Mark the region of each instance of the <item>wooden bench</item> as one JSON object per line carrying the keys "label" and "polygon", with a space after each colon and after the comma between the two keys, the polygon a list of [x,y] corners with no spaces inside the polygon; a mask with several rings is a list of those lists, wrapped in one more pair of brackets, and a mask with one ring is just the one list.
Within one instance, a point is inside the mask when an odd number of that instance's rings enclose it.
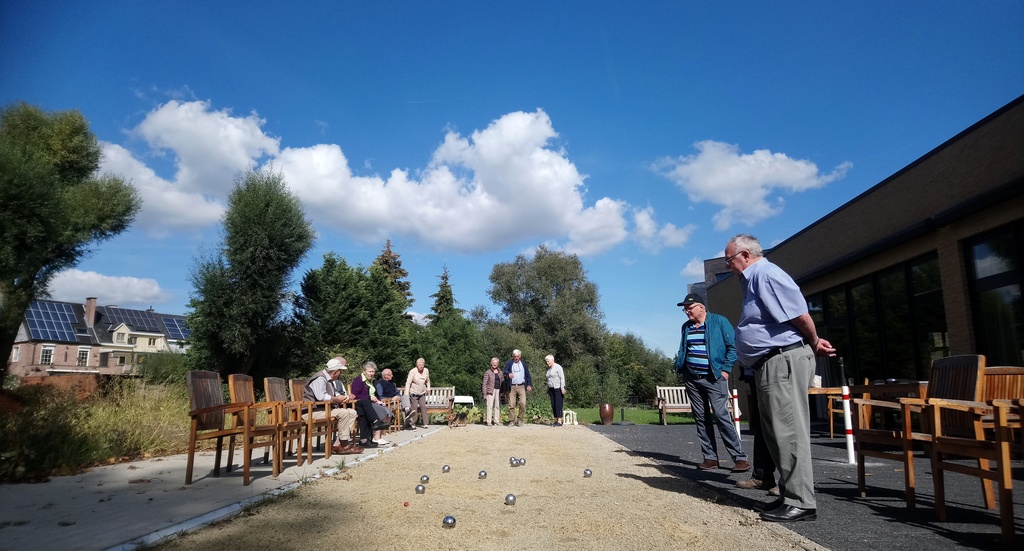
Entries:
{"label": "wooden bench", "polygon": [[[670,387],[656,386],[656,393],[655,404],[660,412],[661,423],[667,426],[667,413],[692,413],[692,407],[689,400],[685,386],[676,386]],[[733,401],[731,395],[727,403],[730,414],[733,414]],[[734,419],[739,415],[733,415]]]}
{"label": "wooden bench", "polygon": [[455,386],[448,387],[432,387],[426,397],[426,408],[428,416],[436,413],[447,414],[452,412],[455,396]]}

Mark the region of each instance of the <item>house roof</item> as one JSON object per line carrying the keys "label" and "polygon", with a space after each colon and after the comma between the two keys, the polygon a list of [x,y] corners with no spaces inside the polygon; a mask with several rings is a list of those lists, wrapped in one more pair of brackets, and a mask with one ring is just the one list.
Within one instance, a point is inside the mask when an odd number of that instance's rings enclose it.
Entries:
{"label": "house roof", "polygon": [[67,302],[44,300],[36,300],[31,302],[25,314],[25,323],[32,341],[90,344],[111,344],[114,330],[124,325],[131,333],[162,335],[170,342],[185,340],[190,336],[190,331],[185,322],[184,316],[158,313],[151,310],[128,309],[115,306],[96,306],[93,323],[90,327],[86,319],[86,310],[85,305]]}

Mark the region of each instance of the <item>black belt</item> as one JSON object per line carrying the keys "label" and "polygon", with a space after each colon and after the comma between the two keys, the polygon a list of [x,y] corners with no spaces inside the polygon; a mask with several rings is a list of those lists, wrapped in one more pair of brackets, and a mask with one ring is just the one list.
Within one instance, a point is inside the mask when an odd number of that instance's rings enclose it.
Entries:
{"label": "black belt", "polygon": [[786,352],[801,348],[807,343],[802,339],[795,343],[780,347],[773,348],[759,358],[752,366],[753,369],[758,369],[764,365],[767,361],[776,356]]}
{"label": "black belt", "polygon": [[524,386],[524,383],[516,384],[514,383],[510,386]]}

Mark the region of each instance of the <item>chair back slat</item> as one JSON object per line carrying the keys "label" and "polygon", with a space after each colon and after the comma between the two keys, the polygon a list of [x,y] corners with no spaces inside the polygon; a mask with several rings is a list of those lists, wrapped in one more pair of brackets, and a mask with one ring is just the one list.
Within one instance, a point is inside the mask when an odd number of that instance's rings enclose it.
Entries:
{"label": "chair back slat", "polygon": [[254,404],[255,400],[252,377],[244,374],[232,374],[228,376],[229,386],[229,390],[230,398],[233,403],[243,403]]}
{"label": "chair back slat", "polygon": [[300,379],[291,379],[288,381],[291,401],[299,402],[303,400],[304,389],[307,381]]}
{"label": "chair back slat", "polygon": [[268,377],[264,379],[266,399],[271,402],[287,402],[289,401],[286,388],[286,382],[283,378],[275,377]]}
{"label": "chair back slat", "polygon": [[[984,390],[985,355],[958,355],[933,360],[927,393],[928,398],[939,398],[974,401],[981,400]],[[974,434],[973,416],[964,412],[943,410],[941,418],[944,429],[948,434]]]}
{"label": "chair back slat", "polygon": [[982,401],[987,402],[997,399],[1008,399],[1012,400],[1024,398],[1024,367],[1010,366],[993,366],[985,368],[984,387]]}
{"label": "chair back slat", "polygon": [[[211,371],[189,371],[186,375],[186,381],[189,395],[190,407],[193,411],[211,407],[219,406],[224,404],[223,392],[219,374]],[[224,428],[224,410],[217,410],[200,415],[197,419],[197,430],[218,430]]]}

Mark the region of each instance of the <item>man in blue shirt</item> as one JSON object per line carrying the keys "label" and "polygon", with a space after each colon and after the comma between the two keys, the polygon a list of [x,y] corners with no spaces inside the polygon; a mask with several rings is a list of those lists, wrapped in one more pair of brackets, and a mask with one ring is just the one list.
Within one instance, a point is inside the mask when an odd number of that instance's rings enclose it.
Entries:
{"label": "man in blue shirt", "polygon": [[729,397],[729,377],[736,358],[733,327],[725,317],[707,311],[703,298],[691,292],[676,306],[682,306],[689,320],[682,325],[682,337],[675,364],[676,373],[683,376],[697,429],[704,461],[697,468],[701,470],[710,470],[719,468],[717,441],[714,434],[714,426],[717,421],[721,437],[734,463],[732,472],[744,472],[751,469],[735,426],[727,410]]}
{"label": "man in blue shirt", "polygon": [[[508,400],[509,410],[509,419],[508,426],[515,426],[522,427],[525,421],[526,403],[526,392],[532,391],[532,381],[526,363],[521,359],[521,350],[515,349],[512,353],[512,359],[505,364],[504,371],[505,376],[510,380],[511,388]],[[518,405],[518,416],[515,414]]]}
{"label": "man in blue shirt", "polygon": [[753,369],[759,397],[759,407],[765,441],[779,472],[779,488],[781,497],[764,508],[760,515],[763,520],[777,522],[816,520],[816,505],[811,457],[807,390],[811,385],[815,369],[815,356],[833,356],[836,351],[827,340],[818,337],[804,297],[793,279],[780,268],[765,259],[759,241],[753,236],[742,234],[731,239],[725,248],[726,262],[729,269],[739,277],[744,288],[743,306],[736,330],[736,347],[740,364]]}

